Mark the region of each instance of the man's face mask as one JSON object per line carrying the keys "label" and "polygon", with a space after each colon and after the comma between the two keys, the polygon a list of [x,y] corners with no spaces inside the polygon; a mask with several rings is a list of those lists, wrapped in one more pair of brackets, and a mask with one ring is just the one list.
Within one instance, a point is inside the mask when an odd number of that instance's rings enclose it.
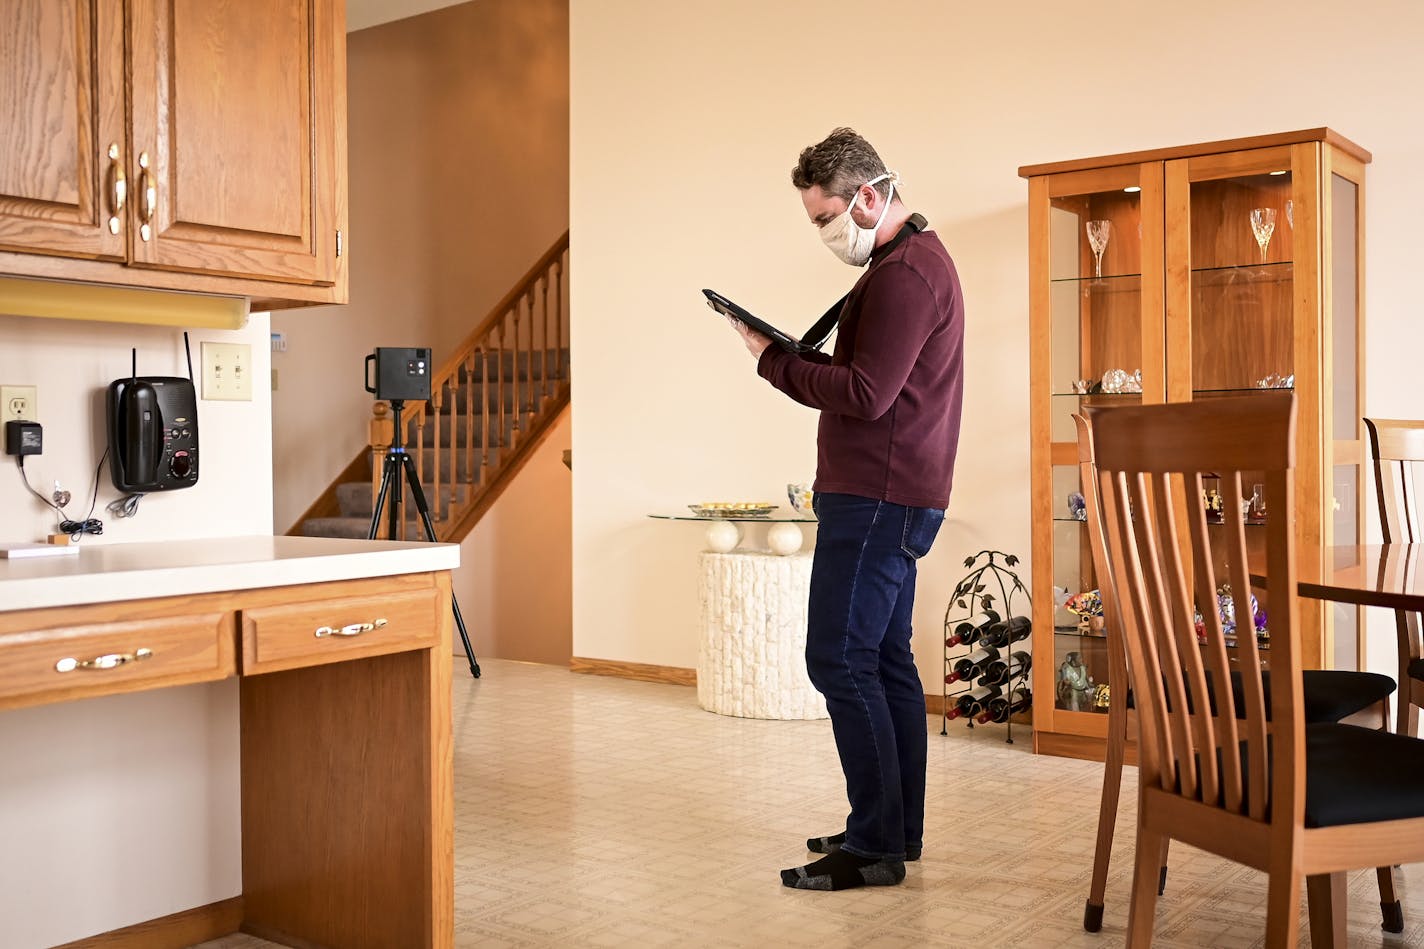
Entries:
{"label": "man's face mask", "polygon": [[891,174],[885,173],[865,184],[872,186],[884,180],[891,180],[890,193],[886,198],[879,217],[872,228],[863,228],[854,221],[851,213],[860,198],[859,188],[847,209],[820,229],[820,236],[827,247],[840,259],[847,264],[858,267],[865,265],[869,260],[875,244],[876,233],[884,220],[894,193],[894,181]]}

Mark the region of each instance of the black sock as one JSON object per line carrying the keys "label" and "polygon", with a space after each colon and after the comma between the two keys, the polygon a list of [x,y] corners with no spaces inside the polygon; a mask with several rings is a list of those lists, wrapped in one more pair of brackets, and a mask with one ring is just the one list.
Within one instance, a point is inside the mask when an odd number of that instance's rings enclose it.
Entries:
{"label": "black sock", "polygon": [[867,886],[886,886],[899,884],[906,877],[903,861],[861,857],[842,850],[837,851],[808,865],[780,871],[783,885],[792,888],[827,891],[842,890]]}
{"label": "black sock", "polygon": [[[808,838],[806,842],[807,850],[813,853],[828,854],[839,851],[845,840],[845,832],[825,837]],[[921,847],[907,846],[905,861],[910,862],[918,861],[921,856]]]}

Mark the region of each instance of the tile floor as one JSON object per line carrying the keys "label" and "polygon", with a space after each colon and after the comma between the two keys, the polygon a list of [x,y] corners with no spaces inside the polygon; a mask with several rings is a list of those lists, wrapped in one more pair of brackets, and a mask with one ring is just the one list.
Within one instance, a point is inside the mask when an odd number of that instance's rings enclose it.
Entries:
{"label": "tile floor", "polygon": [[[952,727],[947,738],[931,720],[925,860],[910,866],[902,886],[833,893],[795,891],[781,887],[777,870],[808,861],[802,839],[841,828],[846,808],[829,723],[740,720],[700,711],[690,688],[573,674],[556,667],[482,659],[483,679],[457,678],[454,690],[456,749],[456,945],[461,947],[572,946],[602,947],[785,946],[1105,947],[1123,944],[1131,870],[1132,802],[1120,814],[1103,932],[1092,936],[1081,929],[1100,788],[1101,765],[1032,755],[1028,738],[1006,746],[1002,726]],[[1158,906],[1156,946],[1226,949],[1264,945],[1265,877],[1255,872],[1179,845],[1172,853],[1168,890]],[[1350,882],[1350,946],[1424,947],[1424,866],[1404,867],[1406,932],[1397,937],[1381,933],[1373,872],[1354,873]],[[202,949],[257,949],[271,944],[235,935],[204,944]]]}

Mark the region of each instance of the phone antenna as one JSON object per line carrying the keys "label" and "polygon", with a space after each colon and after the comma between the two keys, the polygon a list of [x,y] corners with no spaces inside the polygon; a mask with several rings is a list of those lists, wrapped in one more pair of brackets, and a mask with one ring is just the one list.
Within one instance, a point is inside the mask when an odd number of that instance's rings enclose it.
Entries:
{"label": "phone antenna", "polygon": [[193,369],[191,359],[191,352],[189,342],[189,335],[187,331],[184,331],[183,335],[185,347],[185,354],[187,361],[188,372],[190,381],[194,380]]}
{"label": "phone antenna", "polygon": [[136,382],[136,347],[131,350],[132,361],[131,366],[131,382]]}

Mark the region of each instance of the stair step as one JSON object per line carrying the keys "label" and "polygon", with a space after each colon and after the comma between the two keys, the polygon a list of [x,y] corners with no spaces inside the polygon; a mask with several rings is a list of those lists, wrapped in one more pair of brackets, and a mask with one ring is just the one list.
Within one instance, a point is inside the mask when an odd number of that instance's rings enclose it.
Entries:
{"label": "stair step", "polygon": [[[547,373],[551,379],[557,375],[567,379],[570,362],[569,348],[528,351],[519,351],[518,356],[519,378],[527,378],[531,365],[536,377],[541,378]],[[491,379],[499,378],[508,379],[512,378],[516,361],[514,351],[507,349],[502,351],[503,359],[498,359],[493,352],[487,353],[483,360],[476,359],[472,370],[467,371],[462,367],[457,374],[457,378],[481,381],[487,372]]]}
{"label": "stair step", "polygon": [[[369,520],[374,510],[374,500],[371,494],[371,483],[364,482],[348,482],[337,485],[336,492],[339,508],[343,517],[364,517],[369,525]],[[462,502],[467,498],[470,486],[463,484],[452,484],[442,481],[441,490],[446,506]],[[402,483],[403,508],[408,519],[418,520],[418,513],[404,482]],[[432,484],[424,484],[422,488],[432,509],[432,517],[435,512],[435,490]]]}
{"label": "stair step", "polygon": [[497,411],[501,404],[501,393],[503,397],[503,405],[507,408],[514,404],[517,389],[518,400],[526,412],[536,410],[543,400],[553,397],[559,384],[564,380],[551,379],[547,385],[537,379],[532,382],[515,382],[507,380],[500,384],[494,382],[474,384],[468,400],[464,386],[447,389],[442,399],[441,414],[450,414],[457,405],[462,413],[467,404],[478,410],[483,396],[490,411]]}
{"label": "stair step", "polygon": [[[449,413],[441,413],[440,447],[449,447],[458,430],[458,444],[463,449],[469,437],[477,453],[481,449],[483,433],[482,418],[476,415],[468,434],[463,416],[456,419],[453,425]],[[434,419],[429,417],[419,426],[412,423],[407,430],[406,442],[407,446],[415,446],[417,430],[423,429],[424,446],[434,447]],[[489,438],[489,447],[492,449],[508,443],[512,424],[512,419],[505,424],[503,433],[492,428]]]}

